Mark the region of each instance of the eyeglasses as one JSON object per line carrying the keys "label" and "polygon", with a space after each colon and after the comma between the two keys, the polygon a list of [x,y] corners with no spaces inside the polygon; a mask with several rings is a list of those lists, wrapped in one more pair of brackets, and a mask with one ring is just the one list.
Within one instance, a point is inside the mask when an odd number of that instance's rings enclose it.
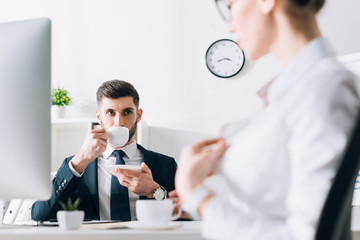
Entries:
{"label": "eyeglasses", "polygon": [[231,17],[231,5],[228,0],[215,0],[216,5],[220,15],[225,21],[229,21]]}

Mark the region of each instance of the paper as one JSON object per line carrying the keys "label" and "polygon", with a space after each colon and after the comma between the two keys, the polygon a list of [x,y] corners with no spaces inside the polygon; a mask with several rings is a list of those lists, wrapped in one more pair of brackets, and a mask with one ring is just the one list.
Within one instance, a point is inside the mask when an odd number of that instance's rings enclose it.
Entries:
{"label": "paper", "polygon": [[105,222],[97,221],[99,222],[92,221],[90,222],[85,222],[81,225],[81,229],[97,229],[101,230],[112,229],[127,228],[126,225],[127,222]]}

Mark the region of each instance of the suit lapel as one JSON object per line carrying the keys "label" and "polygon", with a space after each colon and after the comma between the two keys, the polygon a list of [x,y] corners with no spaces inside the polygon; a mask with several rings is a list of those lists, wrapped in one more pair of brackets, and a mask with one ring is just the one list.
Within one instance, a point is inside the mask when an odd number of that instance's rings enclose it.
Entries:
{"label": "suit lapel", "polygon": [[97,159],[96,159],[90,163],[87,167],[83,176],[86,184],[89,190],[91,197],[91,199],[96,209],[97,213],[99,213],[99,206],[98,187],[97,167]]}
{"label": "suit lapel", "polygon": [[142,152],[143,156],[143,162],[145,162],[148,167],[152,170],[154,169],[154,163],[155,165],[154,157],[150,152],[143,147],[141,145],[137,144],[139,150]]}

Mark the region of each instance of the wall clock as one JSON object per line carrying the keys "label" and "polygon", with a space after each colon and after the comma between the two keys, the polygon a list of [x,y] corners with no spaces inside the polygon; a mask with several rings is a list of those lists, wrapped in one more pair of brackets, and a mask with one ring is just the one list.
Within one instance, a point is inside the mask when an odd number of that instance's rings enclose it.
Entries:
{"label": "wall clock", "polygon": [[211,44],[207,50],[205,58],[207,67],[211,73],[218,77],[225,78],[229,78],[234,76],[240,72],[244,65],[245,61],[245,57],[243,51],[239,47],[233,40],[227,39],[220,39]]}

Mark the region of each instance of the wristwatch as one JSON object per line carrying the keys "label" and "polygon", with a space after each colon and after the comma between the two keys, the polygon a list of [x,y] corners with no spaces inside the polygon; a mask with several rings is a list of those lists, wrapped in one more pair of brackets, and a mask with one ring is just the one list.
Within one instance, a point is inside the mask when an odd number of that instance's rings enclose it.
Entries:
{"label": "wristwatch", "polygon": [[160,185],[159,186],[158,188],[154,190],[153,194],[153,198],[155,198],[157,200],[162,200],[166,199],[167,192],[165,188]]}

